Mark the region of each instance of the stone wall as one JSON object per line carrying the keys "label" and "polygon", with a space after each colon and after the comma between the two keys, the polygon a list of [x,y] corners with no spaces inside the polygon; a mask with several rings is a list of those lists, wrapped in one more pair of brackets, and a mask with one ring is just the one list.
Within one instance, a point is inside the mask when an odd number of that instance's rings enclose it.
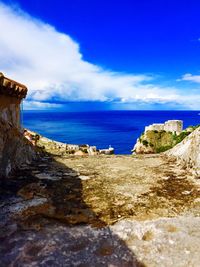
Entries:
{"label": "stone wall", "polygon": [[0,119],[8,122],[14,126],[15,127],[20,128],[20,99],[15,98],[13,97],[1,95],[0,98]]}
{"label": "stone wall", "polygon": [[168,132],[177,132],[175,133],[180,134],[182,132],[183,128],[183,122],[180,120],[169,120],[165,122],[164,125],[164,130]]}
{"label": "stone wall", "polygon": [[25,163],[30,163],[32,159],[36,156],[35,150],[28,140],[24,138],[23,134],[23,130],[20,124],[20,104],[22,99],[25,95],[27,91],[26,87],[16,82],[5,77],[0,72],[0,177],[7,177],[11,172]]}
{"label": "stone wall", "polygon": [[162,124],[158,123],[150,125],[145,127],[145,132],[150,131],[163,131],[163,130],[167,132],[177,132],[175,133],[180,134],[182,132],[183,128],[183,122],[180,120],[170,120],[166,121],[166,122]]}
{"label": "stone wall", "polygon": [[145,132],[148,131],[155,131],[153,130],[157,131],[161,131],[164,130],[164,124],[153,124],[145,127]]}
{"label": "stone wall", "polygon": [[4,120],[0,117],[0,177],[7,177],[14,170],[20,167],[22,164],[29,163],[33,160],[32,159],[36,157],[36,154],[34,148],[30,143],[29,141],[24,138],[23,134],[18,127],[13,126],[9,121]]}

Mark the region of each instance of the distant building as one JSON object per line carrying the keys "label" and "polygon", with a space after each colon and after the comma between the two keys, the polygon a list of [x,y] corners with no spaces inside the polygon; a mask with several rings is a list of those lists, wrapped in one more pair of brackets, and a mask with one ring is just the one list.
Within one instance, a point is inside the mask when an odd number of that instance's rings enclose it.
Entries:
{"label": "distant building", "polygon": [[162,124],[158,123],[150,125],[145,127],[145,132],[148,131],[161,131],[172,132],[178,134],[180,134],[183,130],[183,121],[179,120],[170,120],[166,121],[166,122]]}

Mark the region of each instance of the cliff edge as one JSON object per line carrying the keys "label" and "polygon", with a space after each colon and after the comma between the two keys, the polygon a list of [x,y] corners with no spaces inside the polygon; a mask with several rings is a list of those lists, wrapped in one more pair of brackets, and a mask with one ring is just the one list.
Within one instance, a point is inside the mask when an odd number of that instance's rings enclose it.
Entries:
{"label": "cliff edge", "polygon": [[200,126],[199,125],[195,126],[191,126],[183,130],[182,124],[183,125],[182,121],[175,120],[171,120],[169,121],[168,121],[163,124],[153,124],[149,126],[145,127],[145,132],[141,134],[140,138],[138,138],[136,143],[132,151],[137,154],[146,154],[159,153],[164,152],[172,148],[181,142],[196,129]]}

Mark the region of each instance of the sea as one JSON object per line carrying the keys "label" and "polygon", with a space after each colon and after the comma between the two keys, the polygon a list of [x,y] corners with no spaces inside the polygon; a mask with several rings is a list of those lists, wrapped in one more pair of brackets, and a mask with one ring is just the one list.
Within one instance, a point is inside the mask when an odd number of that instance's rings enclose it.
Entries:
{"label": "sea", "polygon": [[80,112],[35,111],[25,111],[23,113],[22,122],[24,127],[36,132],[48,138],[58,141],[70,144],[87,144],[97,146],[98,149],[108,148],[110,144],[115,150],[115,154],[131,154],[131,150],[136,142],[137,139],[144,131],[145,126],[155,123],[162,123],[168,120],[183,120],[185,128],[191,125],[196,125],[200,124],[200,111],[102,111]]}

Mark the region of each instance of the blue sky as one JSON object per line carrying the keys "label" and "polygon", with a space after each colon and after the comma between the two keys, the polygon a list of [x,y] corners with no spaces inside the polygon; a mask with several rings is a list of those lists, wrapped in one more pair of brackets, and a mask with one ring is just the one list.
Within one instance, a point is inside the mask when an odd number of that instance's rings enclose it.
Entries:
{"label": "blue sky", "polygon": [[0,1],[0,22],[2,26],[0,32],[0,68],[6,74],[27,84],[29,88],[29,95],[24,106],[28,108],[64,108],[69,106],[69,102],[75,102],[78,110],[78,103],[81,102],[80,107],[95,107],[102,109],[199,109],[200,101],[200,70],[199,66],[200,58],[200,2],[196,0],[169,1],[147,0],[134,1],[126,0],[121,1],[87,0],[56,1],[26,0],[18,1]]}

